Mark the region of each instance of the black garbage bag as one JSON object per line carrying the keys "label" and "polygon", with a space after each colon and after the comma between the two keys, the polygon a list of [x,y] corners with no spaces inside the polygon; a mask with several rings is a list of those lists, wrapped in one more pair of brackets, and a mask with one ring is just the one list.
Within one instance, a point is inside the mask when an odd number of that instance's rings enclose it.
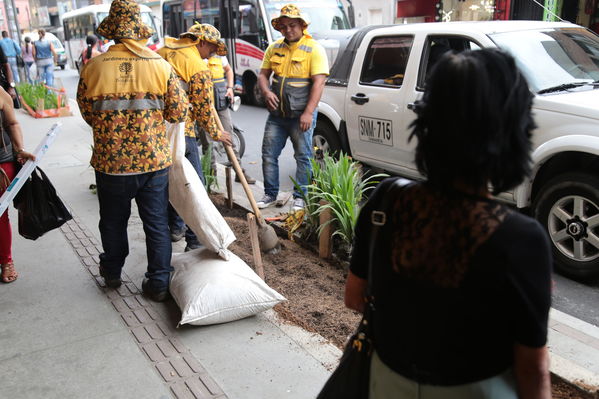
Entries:
{"label": "black garbage bag", "polygon": [[37,166],[14,199],[14,205],[18,210],[18,230],[20,235],[28,239],[35,240],[47,232],[59,227],[72,218],[72,215],[58,196],[54,187],[44,172]]}

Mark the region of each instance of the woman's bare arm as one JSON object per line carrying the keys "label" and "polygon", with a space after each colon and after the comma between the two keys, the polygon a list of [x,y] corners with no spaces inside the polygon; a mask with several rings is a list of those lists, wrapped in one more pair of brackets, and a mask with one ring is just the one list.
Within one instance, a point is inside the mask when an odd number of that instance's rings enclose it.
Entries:
{"label": "woman's bare arm", "polygon": [[367,280],[361,278],[355,275],[350,271],[347,278],[345,288],[345,297],[344,299],[346,307],[357,311],[363,314],[365,302],[365,297],[367,285]]}
{"label": "woman's bare arm", "polygon": [[520,398],[533,399],[551,399],[551,387],[549,371],[549,354],[546,346],[539,348],[533,348],[518,344],[514,345],[514,371],[516,380],[518,395]]}
{"label": "woman's bare arm", "polygon": [[3,118],[5,126],[8,130],[17,159],[20,163],[24,163],[27,159],[35,160],[35,156],[32,154],[23,150],[24,143],[23,142],[23,137],[21,129],[15,115],[12,98],[10,96],[6,91],[0,88],[0,98],[1,108],[3,112]]}

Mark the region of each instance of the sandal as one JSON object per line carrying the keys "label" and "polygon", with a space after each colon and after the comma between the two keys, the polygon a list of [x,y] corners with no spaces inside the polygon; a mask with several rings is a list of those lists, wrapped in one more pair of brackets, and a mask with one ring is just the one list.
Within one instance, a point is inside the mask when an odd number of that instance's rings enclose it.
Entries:
{"label": "sandal", "polygon": [[18,276],[18,274],[15,269],[14,266],[14,262],[10,262],[8,263],[0,265],[1,269],[1,278],[4,283],[10,283],[16,280]]}

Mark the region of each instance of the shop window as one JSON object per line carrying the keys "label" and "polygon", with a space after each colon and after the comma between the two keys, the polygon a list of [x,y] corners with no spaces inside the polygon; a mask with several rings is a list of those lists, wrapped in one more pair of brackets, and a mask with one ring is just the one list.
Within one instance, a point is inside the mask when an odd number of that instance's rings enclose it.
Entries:
{"label": "shop window", "polygon": [[413,37],[381,37],[373,40],[369,47],[365,60],[360,80],[361,84],[399,88],[402,84],[413,40]]}

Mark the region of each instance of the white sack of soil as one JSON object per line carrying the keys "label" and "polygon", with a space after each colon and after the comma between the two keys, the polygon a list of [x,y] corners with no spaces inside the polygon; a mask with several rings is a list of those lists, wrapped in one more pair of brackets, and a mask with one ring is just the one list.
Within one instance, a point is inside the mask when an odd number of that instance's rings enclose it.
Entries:
{"label": "white sack of soil", "polygon": [[198,238],[202,244],[226,260],[231,255],[227,248],[236,238],[234,234],[222,216],[211,201],[198,175],[192,165],[185,157],[184,123],[176,124],[167,124],[167,134],[170,142],[173,162],[169,172],[169,200],[173,207]]}
{"label": "white sack of soil", "polygon": [[206,325],[229,322],[247,317],[269,309],[287,299],[270,287],[242,260],[234,254],[230,252],[230,259],[225,261],[206,248],[202,248],[184,253],[173,254],[171,263],[174,268],[170,283],[170,292],[183,313],[179,324]]}

